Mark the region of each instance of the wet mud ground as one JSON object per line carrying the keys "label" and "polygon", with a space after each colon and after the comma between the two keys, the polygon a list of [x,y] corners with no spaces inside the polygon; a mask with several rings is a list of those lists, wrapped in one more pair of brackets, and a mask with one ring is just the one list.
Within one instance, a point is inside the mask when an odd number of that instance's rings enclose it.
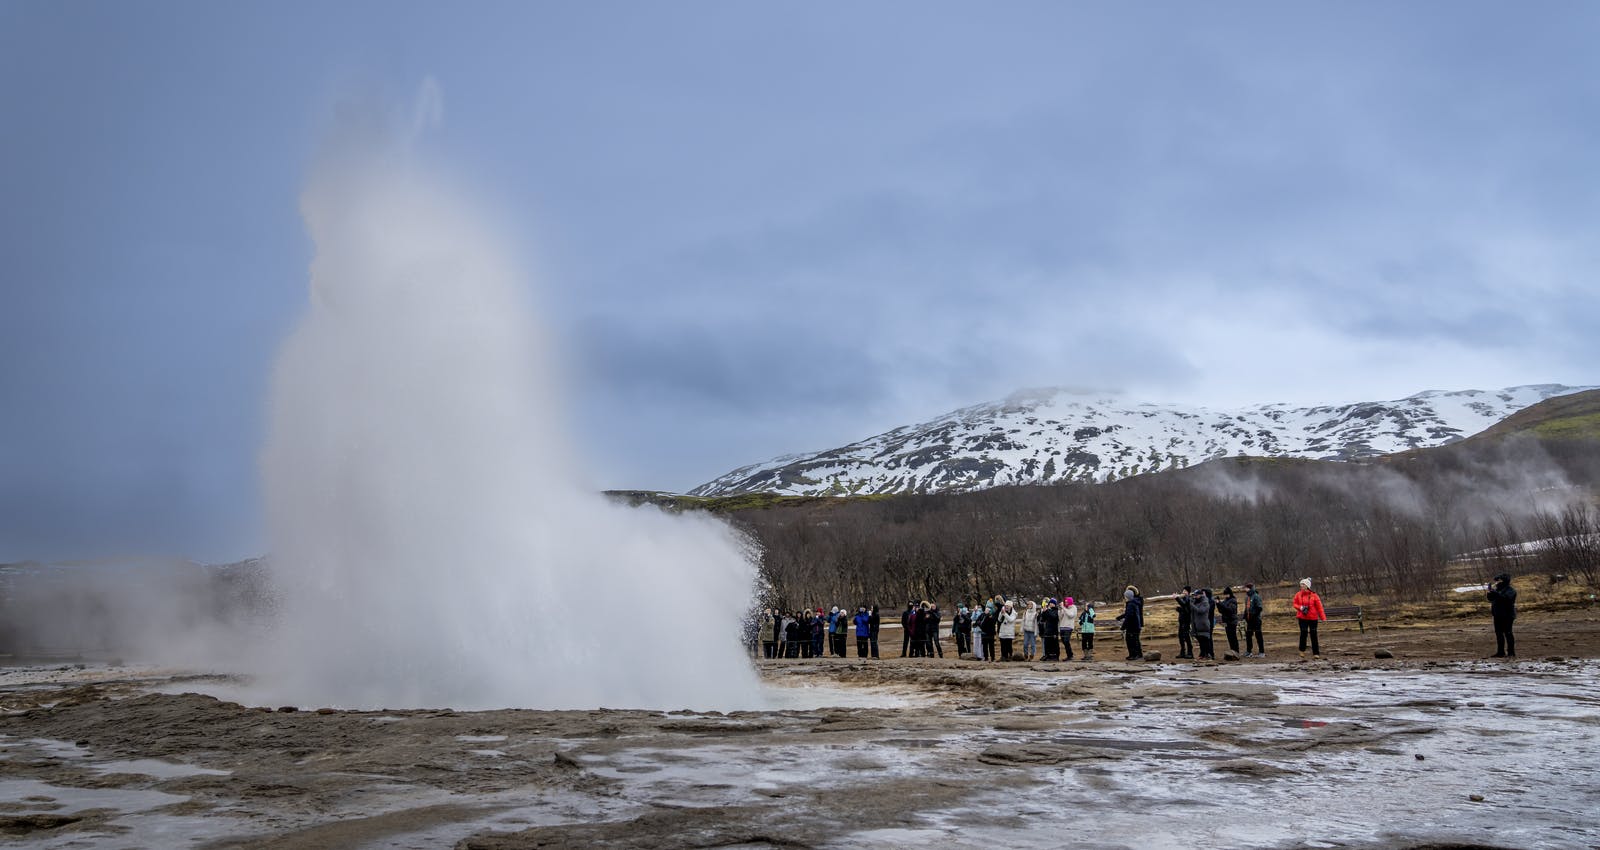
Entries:
{"label": "wet mud ground", "polygon": [[766,662],[760,666],[776,705],[817,706],[756,712],[544,711],[281,711],[243,706],[196,693],[228,685],[228,678],[133,667],[0,668],[0,843],[49,848],[529,848],[850,847],[911,844],[933,847],[1600,847],[1600,687],[1591,631],[1568,640],[1581,654],[1506,662],[1428,655],[1380,661],[1348,647],[1319,663],[1275,659],[1216,665],[1123,662],[987,664],[950,660]]}

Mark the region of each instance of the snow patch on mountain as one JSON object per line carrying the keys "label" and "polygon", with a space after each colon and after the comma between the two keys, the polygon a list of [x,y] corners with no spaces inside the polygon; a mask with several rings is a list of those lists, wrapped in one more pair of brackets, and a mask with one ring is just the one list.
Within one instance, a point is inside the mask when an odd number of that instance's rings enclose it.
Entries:
{"label": "snow patch on mountain", "polygon": [[1215,458],[1240,455],[1350,460],[1449,443],[1474,434],[1535,402],[1592,388],[1540,383],[1497,390],[1425,391],[1400,400],[1306,407],[1266,404],[1234,410],[1136,402],[1123,397],[1054,388],[1022,391],[1000,401],[963,408],[922,424],[901,427],[840,448],[779,458],[738,468],[690,491],[692,495],[715,496],[754,492],[819,495],[968,491],[1003,485],[1109,480],[1191,465]]}

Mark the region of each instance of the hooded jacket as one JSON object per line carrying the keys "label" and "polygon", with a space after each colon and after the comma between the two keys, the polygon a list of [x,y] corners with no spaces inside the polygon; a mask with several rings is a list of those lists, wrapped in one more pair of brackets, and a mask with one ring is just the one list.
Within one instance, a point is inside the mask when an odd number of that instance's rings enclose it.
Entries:
{"label": "hooded jacket", "polygon": [[1213,615],[1213,600],[1202,592],[1196,592],[1186,599],[1190,611],[1191,619],[1190,627],[1193,633],[1200,634],[1208,634],[1212,632],[1214,626]]}
{"label": "hooded jacket", "polygon": [[1326,620],[1325,612],[1319,596],[1308,588],[1303,587],[1293,596],[1292,605],[1297,619],[1304,620]]}
{"label": "hooded jacket", "polygon": [[1096,610],[1091,606],[1086,606],[1079,620],[1079,628],[1082,633],[1091,635],[1095,633],[1095,626]]}
{"label": "hooded jacket", "polygon": [[1491,605],[1491,615],[1497,619],[1515,619],[1515,601],[1517,593],[1508,580],[1498,583],[1487,592],[1486,597]]}
{"label": "hooded jacket", "polygon": [[1062,632],[1070,633],[1076,630],[1079,617],[1079,608],[1075,603],[1064,607],[1059,626]]}
{"label": "hooded jacket", "polygon": [[1036,623],[1039,635],[1052,637],[1057,635],[1059,627],[1059,610],[1053,605],[1047,605],[1038,615]]}
{"label": "hooded jacket", "polygon": [[1022,627],[1024,632],[1037,632],[1038,628],[1038,610],[1035,606],[1031,605],[1023,613]]}
{"label": "hooded jacket", "polygon": [[1123,631],[1141,631],[1143,624],[1143,611],[1144,601],[1141,596],[1133,595],[1131,599],[1125,597],[1125,604],[1124,611],[1116,619],[1122,622]]}
{"label": "hooded jacket", "polygon": [[1258,590],[1252,588],[1248,593],[1248,602],[1246,610],[1246,619],[1250,622],[1260,622],[1264,609],[1264,604],[1261,596]]}
{"label": "hooded jacket", "polygon": [[1220,621],[1225,625],[1236,624],[1238,619],[1238,604],[1236,598],[1228,596],[1224,596],[1216,601],[1216,609],[1220,617]]}
{"label": "hooded jacket", "polygon": [[863,638],[870,636],[870,629],[871,615],[865,611],[860,611],[854,616],[853,621],[856,637]]}

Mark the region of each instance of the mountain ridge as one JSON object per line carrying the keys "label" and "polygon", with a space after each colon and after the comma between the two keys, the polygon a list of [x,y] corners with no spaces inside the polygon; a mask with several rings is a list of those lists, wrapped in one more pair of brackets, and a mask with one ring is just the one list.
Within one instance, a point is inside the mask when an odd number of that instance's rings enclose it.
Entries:
{"label": "mountain ridge", "polygon": [[1349,461],[1456,442],[1492,427],[1513,414],[1545,400],[1595,388],[1554,384],[1532,384],[1493,390],[1428,390],[1390,401],[1305,406],[1271,403],[1235,409],[1143,402],[1111,394],[1059,388],[1026,388],[997,401],[967,406],[922,423],[901,426],[839,448],[783,456],[737,468],[689,491],[694,496],[725,496],[760,492],[804,496],[972,491],[1013,484],[1051,484],[1075,481],[1107,481],[1239,455]]}

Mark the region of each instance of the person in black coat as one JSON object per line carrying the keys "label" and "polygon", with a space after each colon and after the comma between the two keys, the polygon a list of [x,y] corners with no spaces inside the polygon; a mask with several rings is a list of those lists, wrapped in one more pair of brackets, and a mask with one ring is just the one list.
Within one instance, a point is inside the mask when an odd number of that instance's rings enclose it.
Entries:
{"label": "person in black coat", "polygon": [[971,620],[969,611],[964,604],[958,604],[956,613],[952,619],[952,630],[958,656],[970,653],[969,641]]}
{"label": "person in black coat", "polygon": [[802,642],[800,638],[801,622],[799,614],[793,612],[785,618],[784,629],[785,634],[784,647],[784,654],[786,658],[795,658],[799,657]]}
{"label": "person in black coat", "polygon": [[1494,576],[1494,582],[1488,587],[1486,597],[1490,604],[1497,645],[1497,651],[1493,657],[1516,657],[1513,627],[1516,613],[1515,604],[1517,592],[1511,585],[1511,577],[1507,572]]}
{"label": "person in black coat", "polygon": [[902,631],[903,637],[901,658],[912,655],[913,635],[915,627],[916,610],[915,603],[908,601],[906,610],[902,614]]}
{"label": "person in black coat", "polygon": [[1245,614],[1246,632],[1246,657],[1251,657],[1252,640],[1259,657],[1265,657],[1263,633],[1263,622],[1264,604],[1261,596],[1252,583],[1245,584],[1247,595],[1247,601]]}
{"label": "person in black coat", "polygon": [[996,661],[996,635],[998,628],[999,611],[992,602],[987,604],[978,622],[984,653],[984,660],[991,662]]}
{"label": "person in black coat", "polygon": [[1184,586],[1181,593],[1175,597],[1177,616],[1177,635],[1179,643],[1179,648],[1175,657],[1181,659],[1193,658],[1192,629],[1192,609],[1190,599],[1192,592],[1191,586]]}
{"label": "person in black coat", "polygon": [[870,651],[872,659],[879,659],[879,644],[880,612],[878,605],[873,605],[870,610],[869,631]]}
{"label": "person in black coat", "polygon": [[1039,613],[1037,621],[1037,628],[1043,643],[1042,661],[1059,661],[1059,625],[1060,613],[1054,598],[1048,600],[1044,609]]}
{"label": "person in black coat", "polygon": [[1238,636],[1238,603],[1231,586],[1225,588],[1221,599],[1216,602],[1216,610],[1224,627],[1229,646],[1232,651],[1237,653],[1239,649]]}
{"label": "person in black coat", "polygon": [[1143,617],[1144,601],[1136,586],[1129,585],[1125,591],[1125,610],[1115,618],[1121,623],[1128,654],[1127,660],[1140,660],[1143,655],[1140,637],[1144,622]]}

